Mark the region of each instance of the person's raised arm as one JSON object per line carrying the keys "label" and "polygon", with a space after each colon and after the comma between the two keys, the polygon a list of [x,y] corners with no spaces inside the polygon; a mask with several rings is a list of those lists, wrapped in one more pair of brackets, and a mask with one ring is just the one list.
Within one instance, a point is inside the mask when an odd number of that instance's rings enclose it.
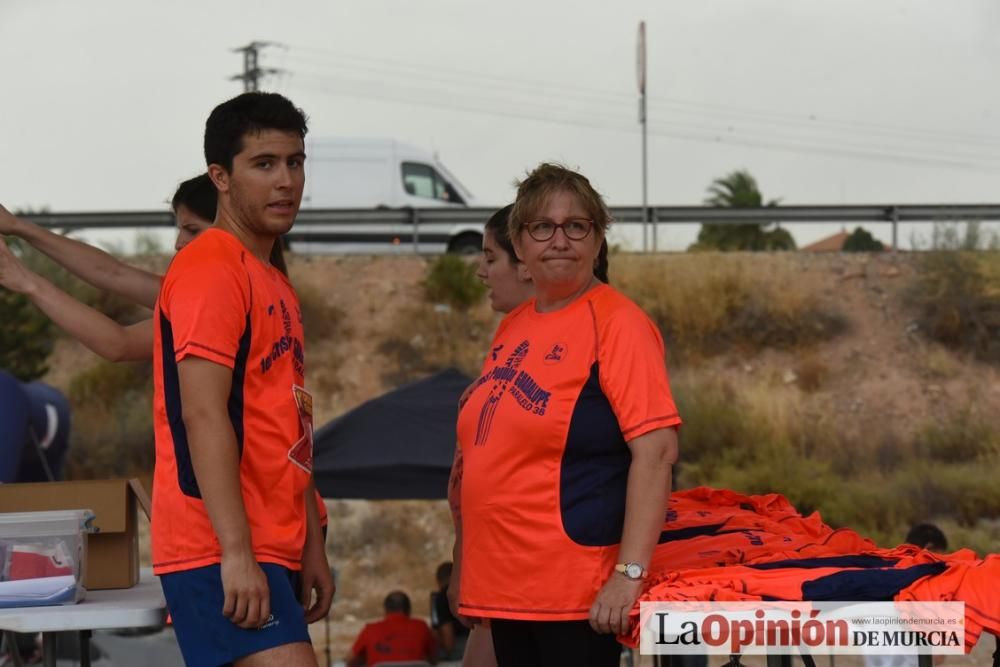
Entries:
{"label": "person's raised arm", "polygon": [[110,361],[148,360],[152,355],[153,337],[152,323],[150,319],[130,326],[121,325],[97,310],[78,301],[42,277],[27,269],[0,239],[0,286],[25,295],[54,322],[95,353]]}
{"label": "person's raised arm", "polygon": [[267,580],[253,553],[251,535],[241,491],[239,454],[235,433],[228,414],[228,405],[233,373],[230,368],[199,357],[187,357],[178,363],[178,371],[184,426],[186,430],[195,475],[201,495],[222,551],[221,570],[222,584],[225,596],[223,614],[242,628],[251,629],[261,626],[270,615],[270,594]]}
{"label": "person's raised arm", "polygon": [[142,306],[153,308],[160,289],[161,276],[126,264],[105,251],[82,242],[53,232],[33,223],[16,217],[0,204],[0,235],[10,235],[22,239],[81,279],[101,290],[111,292]]}

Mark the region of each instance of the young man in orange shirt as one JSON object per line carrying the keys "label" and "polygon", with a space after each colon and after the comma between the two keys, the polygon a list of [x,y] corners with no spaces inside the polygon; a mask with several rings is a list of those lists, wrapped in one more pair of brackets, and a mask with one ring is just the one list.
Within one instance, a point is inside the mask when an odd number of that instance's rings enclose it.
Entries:
{"label": "young man in orange shirt", "polygon": [[205,126],[205,154],[209,174],[220,195],[215,224],[178,253],[165,276],[156,306],[154,332],[156,464],[153,505],[153,567],[161,581],[185,661],[190,666],[316,665],[306,625],[327,615],[334,590],[313,496],[311,396],[305,391],[303,334],[299,303],[290,282],[267,261],[276,239],[291,228],[300,205],[304,184],[306,118],[288,99],[276,94],[246,93],[215,107]]}

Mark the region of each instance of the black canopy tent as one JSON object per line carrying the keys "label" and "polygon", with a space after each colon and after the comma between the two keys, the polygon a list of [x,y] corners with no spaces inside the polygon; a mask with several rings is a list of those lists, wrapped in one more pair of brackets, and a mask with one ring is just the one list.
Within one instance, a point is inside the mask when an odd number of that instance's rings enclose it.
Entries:
{"label": "black canopy tent", "polygon": [[313,469],[317,488],[324,498],[357,499],[442,499],[447,497],[447,484],[456,442],[455,429],[459,399],[472,380],[456,370],[450,369],[419,381],[406,385],[367,402],[323,426],[315,432]]}

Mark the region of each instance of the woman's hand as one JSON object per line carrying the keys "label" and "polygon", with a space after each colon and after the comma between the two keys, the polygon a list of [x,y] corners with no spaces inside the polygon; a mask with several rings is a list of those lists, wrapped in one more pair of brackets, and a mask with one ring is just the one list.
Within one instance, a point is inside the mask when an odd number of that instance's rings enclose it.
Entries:
{"label": "woman's hand", "polygon": [[596,632],[604,634],[612,633],[618,635],[625,634],[629,628],[629,615],[642,591],[642,582],[632,580],[615,571],[599,592],[590,610],[589,619],[590,625]]}

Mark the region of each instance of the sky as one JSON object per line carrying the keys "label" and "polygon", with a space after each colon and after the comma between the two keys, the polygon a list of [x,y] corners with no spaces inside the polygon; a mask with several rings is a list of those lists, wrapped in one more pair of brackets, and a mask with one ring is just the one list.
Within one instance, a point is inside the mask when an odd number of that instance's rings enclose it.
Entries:
{"label": "sky", "polygon": [[[640,19],[648,24],[649,204],[698,205],[711,181],[736,169],[749,169],[766,197],[791,204],[994,203],[1000,201],[1000,87],[996,82],[1000,53],[1000,4],[994,0],[515,0],[488,3],[477,0],[216,0],[210,3],[187,0],[0,0],[0,202],[12,209],[47,207],[54,211],[163,209],[178,182],[203,170],[201,139],[205,118],[216,104],[241,92],[241,55],[231,50],[255,40],[275,43],[262,51],[261,65],[282,71],[263,80],[262,89],[284,93],[308,113],[313,136],[390,137],[433,151],[484,206],[511,201],[514,180],[540,161],[556,160],[582,170],[615,206],[641,203],[640,133],[637,115],[636,34]],[[839,229],[812,225],[793,229],[801,244]],[[669,235],[676,245],[692,235],[694,230]],[[870,227],[887,241],[888,225]]]}

